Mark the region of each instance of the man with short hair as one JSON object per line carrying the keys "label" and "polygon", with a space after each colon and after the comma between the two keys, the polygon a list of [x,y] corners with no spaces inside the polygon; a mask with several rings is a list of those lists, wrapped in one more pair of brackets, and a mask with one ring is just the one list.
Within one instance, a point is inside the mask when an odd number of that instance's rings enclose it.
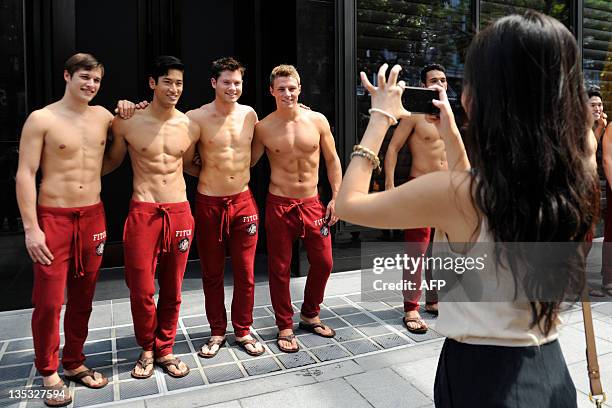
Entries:
{"label": "man with short hair", "polygon": [[[183,89],[183,65],[177,58],[170,56],[161,56],[153,63],[149,79],[149,85],[154,94],[152,103],[145,109],[138,110],[130,120],[115,120],[112,127],[114,139],[104,165],[104,173],[120,165],[127,151],[129,151],[133,173],[133,193],[129,212],[124,231],[124,249],[126,281],[130,291],[131,308],[136,339],[143,352],[131,373],[132,377],[139,379],[149,378],[153,373],[153,363],[157,364],[170,376],[180,378],[189,374],[189,366],[172,355],[181,301],[181,288],[193,232],[194,222],[186,195],[186,186],[183,174],[182,156],[199,138],[199,126],[175,108]],[[156,307],[154,299],[156,262],[158,262],[159,299]]]}
{"label": "man with short hair", "polygon": [[591,110],[593,117],[593,131],[596,139],[598,143],[599,143],[606,130],[607,126],[607,116],[603,108],[604,108],[601,93],[598,87],[591,87],[587,92],[589,100],[589,106]]}
{"label": "man with short hair", "polygon": [[[224,278],[225,252],[227,246],[231,257],[234,282],[234,294],[232,300],[231,316],[237,344],[248,354],[258,356],[265,352],[263,345],[251,336],[250,327],[253,322],[254,288],[254,264],[259,226],[258,209],[248,185],[250,177],[251,146],[257,115],[251,107],[237,103],[242,91],[244,67],[233,58],[222,58],[213,62],[211,84],[215,92],[215,100],[187,113],[188,118],[199,124],[200,130],[198,150],[203,165],[191,174],[199,178],[196,196],[196,210],[195,214],[198,249],[201,264],[206,313],[211,329],[211,338],[201,348],[198,354],[204,358],[214,357],[225,342],[227,319],[224,303]],[[192,154],[187,154],[184,159],[186,171],[191,163]]]}
{"label": "man with short hair", "polygon": [[[293,332],[293,309],[290,296],[290,269],[293,241],[301,237],[306,249],[310,266],[304,293],[304,301],[301,308],[300,328],[324,337],[334,337],[335,331],[321,322],[319,312],[326,284],[332,269],[331,237],[329,227],[337,221],[334,206],[342,175],[340,162],[336,152],[334,139],[328,122],[324,115],[301,108],[298,104],[298,98],[301,91],[300,77],[294,66],[281,64],[273,69],[270,78],[270,91],[276,102],[276,110],[256,124],[251,165],[255,164],[265,151],[270,162],[271,177],[266,205],[266,223],[270,293],[279,332],[277,342],[279,349],[284,352],[297,352],[299,348]],[[319,162],[321,153],[324,158],[333,196],[326,209],[322,204],[317,193]]]}
{"label": "man with short hair", "polygon": [[[395,188],[394,174],[399,150],[407,143],[412,159],[409,180],[436,171],[448,169],[444,143],[435,126],[426,120],[426,115],[420,114],[414,114],[401,120],[393,135],[387,150],[384,161],[385,177],[385,189]],[[420,315],[418,302],[421,296],[421,290],[404,290],[404,324],[410,333],[423,334],[428,330],[428,326]],[[408,255],[414,257],[420,257],[427,252],[432,232],[431,228],[405,229],[405,242],[409,243],[407,250]],[[444,67],[439,64],[429,64],[421,70],[420,78],[422,87],[438,85],[447,90],[447,81]],[[437,294],[435,290],[427,290],[426,295],[425,311],[437,315]],[[420,264],[412,271],[404,271],[404,279],[415,283],[417,288],[421,287],[422,265]],[[426,278],[431,281],[431,271],[426,270]]]}
{"label": "man with short hair", "polygon": [[[32,328],[36,367],[42,376],[44,387],[55,392],[47,394],[44,403],[50,406],[64,406],[72,402],[68,388],[57,374],[60,337],[59,323],[65,288],[67,288],[67,301],[64,322],[65,342],[62,359],[65,378],[92,388],[103,388],[109,381],[100,373],[88,369],[84,364],[83,346],[87,336],[93,296],[106,238],[104,209],[100,200],[101,180],[100,176],[107,134],[113,117],[104,107],[88,105],[98,92],[104,72],[103,65],[90,54],[78,53],[67,59],[64,68],[65,91],[62,99],[30,114],[22,130],[16,179],[16,193],[24,227],[26,248],[34,263],[34,274]],[[40,167],[42,175],[37,198],[36,174]]]}

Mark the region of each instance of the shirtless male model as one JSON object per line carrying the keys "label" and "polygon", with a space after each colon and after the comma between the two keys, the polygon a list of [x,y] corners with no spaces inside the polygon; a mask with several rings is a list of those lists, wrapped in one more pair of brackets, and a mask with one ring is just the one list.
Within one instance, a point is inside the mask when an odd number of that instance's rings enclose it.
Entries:
{"label": "shirtless male model", "polygon": [[[385,189],[394,188],[394,175],[399,151],[404,144],[408,144],[412,159],[410,174],[410,180],[428,173],[448,169],[444,143],[434,124],[427,121],[425,115],[419,114],[414,114],[401,120],[393,135],[386,153],[384,162],[385,178]],[[421,296],[421,290],[404,291],[404,307],[405,315],[403,319],[405,327],[412,333],[421,334],[427,331],[428,327],[419,314],[419,306],[418,302]],[[405,229],[405,241],[410,243],[407,249],[408,255],[418,257],[426,253],[432,232],[430,228]],[[431,64],[424,67],[420,73],[422,87],[429,87],[433,85],[439,85],[447,90],[447,82],[444,67],[438,64]],[[437,315],[437,294],[433,291],[427,291],[426,311]],[[404,279],[417,283],[416,287],[420,287],[422,269],[419,265],[415,271],[404,271]],[[426,271],[427,279],[431,279],[431,271]]]}
{"label": "shirtless male model", "polygon": [[[88,105],[98,92],[104,71],[103,66],[90,54],[78,53],[69,58],[64,67],[65,92],[62,99],[30,114],[22,130],[19,153],[19,165],[16,177],[17,197],[24,227],[26,248],[34,263],[34,273],[32,329],[35,354],[35,365],[42,377],[45,388],[54,392],[47,395],[44,402],[49,406],[64,406],[73,402],[68,389],[57,374],[60,338],[59,319],[64,297],[64,291],[67,286],[67,301],[64,322],[65,343],[62,360],[65,378],[92,388],[102,388],[109,382],[102,374],[88,369],[84,364],[83,346],[88,334],[88,325],[96,281],[102,258],[106,237],[104,210],[100,198],[102,165],[107,134],[113,117],[104,107]],[[40,167],[42,175],[37,198],[36,174]]]}
{"label": "shirtless male model", "polygon": [[[333,337],[335,333],[333,329],[322,324],[319,317],[320,304],[323,300],[325,287],[332,269],[331,237],[329,227],[337,221],[334,208],[335,200],[342,178],[341,167],[328,121],[323,114],[301,108],[297,103],[301,89],[300,78],[296,69],[290,65],[280,65],[273,69],[270,78],[270,91],[276,102],[276,110],[256,124],[251,162],[253,166],[265,151],[270,161],[271,177],[266,205],[266,224],[270,294],[279,332],[277,344],[280,350],[286,352],[297,352],[299,348],[293,332],[293,311],[289,289],[292,246],[295,239],[301,238],[307,251],[310,268],[306,283],[300,319],[300,328],[324,337]],[[326,209],[321,202],[317,190],[320,153],[323,155],[333,196]]]}
{"label": "shirtless male model", "polygon": [[[130,120],[115,119],[112,128],[114,139],[104,164],[104,173],[118,167],[129,150],[133,173],[133,194],[124,230],[124,247],[126,282],[130,290],[130,299],[135,335],[142,352],[131,374],[135,378],[149,378],[153,373],[153,363],[158,364],[169,376],[182,377],[189,373],[189,367],[172,354],[181,300],[181,288],[193,232],[194,222],[186,195],[182,156],[198,140],[200,130],[197,124],[175,108],[183,89],[183,64],[176,57],[162,56],[153,63],[148,84],[154,93],[153,100],[145,109],[137,110]],[[156,307],[154,299],[156,262],[158,265],[159,299]]]}
{"label": "shirtless male model", "polygon": [[[203,358],[213,358],[225,341],[227,318],[224,303],[224,279],[225,251],[227,245],[231,256],[234,285],[231,314],[237,344],[249,354],[255,356],[263,354],[265,350],[250,334],[254,301],[254,264],[259,226],[258,208],[248,186],[250,177],[251,146],[257,115],[252,108],[237,102],[242,93],[244,67],[233,58],[222,58],[213,62],[211,84],[215,91],[215,99],[199,108],[187,112],[187,116],[200,126],[198,149],[202,164],[193,175],[198,177],[195,218],[198,249],[201,263],[206,314],[211,328],[211,337],[198,353]],[[189,154],[184,157],[186,172],[192,161]]]}

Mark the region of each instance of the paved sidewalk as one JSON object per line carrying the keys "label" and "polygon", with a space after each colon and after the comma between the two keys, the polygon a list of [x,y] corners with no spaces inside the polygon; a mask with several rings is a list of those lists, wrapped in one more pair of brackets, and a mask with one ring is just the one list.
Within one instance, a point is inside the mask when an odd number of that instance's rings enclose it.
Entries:
{"label": "paved sidewalk", "polygon": [[[139,350],[134,340],[128,299],[96,302],[90,323],[91,330],[85,350],[89,365],[100,368],[112,381],[104,390],[90,390],[72,385],[75,397],[72,407],[103,405],[155,408],[185,408],[190,407],[243,408],[314,407],[318,408],[367,407],[433,407],[433,386],[437,362],[443,339],[433,329],[424,335],[412,335],[401,326],[402,298],[397,294],[384,299],[364,299],[360,294],[360,275],[358,271],[334,274],[330,279],[321,315],[324,320],[337,329],[338,335],[333,341],[296,330],[302,351],[293,355],[280,353],[273,342],[276,332],[269,302],[268,286],[264,283],[256,285],[254,334],[267,345],[267,353],[263,357],[252,358],[233,346],[232,338],[216,358],[209,360],[199,359],[195,353],[210,333],[208,323],[203,313],[203,296],[201,291],[184,292],[175,353],[190,365],[192,372],[182,380],[171,379],[158,368],[150,380],[132,380],[129,374]],[[40,385],[34,366],[30,326],[31,310],[0,313],[0,406],[27,407],[42,407],[41,401],[7,399],[9,390]],[[581,309],[575,306],[563,314],[564,325],[561,329],[560,342],[579,394],[579,407],[589,407],[588,392]],[[612,390],[612,303],[601,302],[594,305],[593,311],[604,390]],[[589,280],[594,285],[599,282],[600,254],[592,253],[589,264]],[[301,299],[305,278],[296,278],[291,281],[292,299]],[[435,318],[423,312],[428,324],[435,324]],[[226,287],[226,299],[231,299],[231,287]],[[300,301],[294,301],[295,308],[299,311]]]}

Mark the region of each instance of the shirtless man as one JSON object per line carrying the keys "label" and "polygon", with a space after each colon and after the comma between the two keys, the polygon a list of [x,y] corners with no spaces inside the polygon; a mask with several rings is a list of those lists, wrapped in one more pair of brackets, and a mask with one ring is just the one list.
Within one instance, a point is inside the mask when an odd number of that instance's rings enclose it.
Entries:
{"label": "shirtless man", "polygon": [[[271,178],[266,206],[266,223],[270,293],[279,331],[277,343],[280,350],[286,352],[296,352],[299,348],[293,332],[293,310],[289,291],[290,269],[293,241],[298,237],[302,239],[306,248],[310,264],[301,311],[300,328],[324,337],[334,337],[334,330],[322,324],[319,317],[320,304],[323,300],[325,287],[332,269],[331,239],[328,228],[337,221],[334,208],[335,199],[341,182],[341,167],[328,121],[322,114],[304,109],[297,105],[301,88],[299,74],[292,65],[280,65],[273,69],[270,78],[270,92],[275,99],[277,109],[256,125],[251,164],[255,164],[265,151],[270,161]],[[323,153],[333,197],[326,208],[321,204],[317,192],[319,161]]]}
{"label": "shirtless man", "polygon": [[[80,53],[68,58],[64,67],[65,92],[62,99],[30,114],[22,130],[19,153],[19,165],[16,177],[17,197],[24,227],[26,248],[34,263],[34,273],[32,329],[35,354],[35,365],[42,377],[45,388],[55,390],[56,396],[44,400],[48,406],[63,406],[71,403],[72,399],[68,389],[57,374],[60,339],[59,330],[60,313],[64,299],[64,291],[67,286],[67,301],[64,323],[65,341],[62,360],[65,378],[92,388],[102,388],[109,382],[101,373],[90,371],[84,364],[83,346],[88,334],[88,323],[92,307],[92,300],[106,238],[104,211],[100,198],[101,182],[100,176],[107,134],[113,117],[105,108],[88,104],[98,92],[104,71],[103,66],[92,55]],[[42,174],[37,200],[36,173],[40,167]]]}
{"label": "shirtless man", "polygon": [[[127,151],[129,151],[134,176],[132,200],[124,231],[124,248],[126,281],[129,288],[135,335],[138,343],[143,350],[140,357],[131,373],[132,377],[141,379],[150,377],[153,373],[153,363],[157,364],[171,377],[183,377],[189,373],[189,367],[172,354],[181,300],[181,287],[193,232],[194,222],[187,199],[182,160],[183,155],[199,138],[199,126],[175,108],[183,89],[183,64],[176,57],[160,56],[152,66],[149,84],[154,94],[152,103],[145,109],[138,110],[130,120],[115,120],[112,127],[114,139],[105,159],[103,174],[120,165]],[[160,289],[157,309],[154,301],[156,260],[159,264],[158,279]]]}
{"label": "shirtless man", "polygon": [[251,146],[257,115],[253,109],[237,102],[242,93],[244,67],[233,58],[222,58],[213,62],[211,84],[215,91],[215,100],[187,113],[188,117],[200,125],[200,137],[197,145],[202,164],[201,168],[191,169],[193,147],[185,157],[185,171],[199,178],[196,199],[196,233],[202,271],[206,313],[211,327],[211,337],[198,353],[203,358],[213,358],[225,341],[227,318],[224,303],[224,281],[225,247],[229,245],[234,279],[234,293],[231,312],[236,341],[249,355],[258,356],[265,352],[264,347],[251,336],[250,331],[254,301],[254,263],[259,225],[258,209],[248,186],[250,177]]}
{"label": "shirtless man", "polygon": [[[393,135],[386,153],[384,162],[385,176],[385,190],[394,188],[394,175],[399,151],[407,142],[412,158],[412,163],[410,173],[410,180],[428,173],[448,169],[444,143],[437,131],[435,125],[427,121],[425,115],[415,114],[401,120]],[[424,334],[428,328],[427,324],[420,318],[418,302],[421,296],[421,290],[404,291],[404,306],[405,314],[403,321],[408,331],[417,334]],[[418,257],[427,252],[431,234],[431,228],[405,229],[405,241],[410,243],[407,249],[407,255]],[[430,64],[423,68],[420,75],[422,87],[429,87],[433,85],[442,86],[446,91],[447,83],[444,67],[438,64]],[[425,310],[437,316],[437,295],[435,291],[428,291]],[[420,287],[422,271],[420,266],[414,271],[404,271],[404,279],[417,283],[416,287]],[[426,279],[431,280],[431,271],[426,270]]]}
{"label": "shirtless man", "polygon": [[594,135],[598,143],[599,143],[606,130],[608,124],[607,120],[607,116],[603,109],[603,103],[600,91],[598,87],[592,87],[587,93],[589,100],[589,106],[591,110],[593,118],[593,128]]}

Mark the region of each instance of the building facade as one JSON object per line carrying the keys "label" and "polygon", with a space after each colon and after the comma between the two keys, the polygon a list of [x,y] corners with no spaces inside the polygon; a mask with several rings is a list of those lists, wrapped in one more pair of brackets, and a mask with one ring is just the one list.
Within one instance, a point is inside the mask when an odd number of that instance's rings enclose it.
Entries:
{"label": "building facade", "polygon": [[[363,70],[372,77],[382,62],[399,63],[404,67],[401,75],[408,84],[418,86],[420,68],[428,62],[438,62],[447,68],[449,95],[460,119],[462,115],[459,100],[461,92],[465,51],[475,33],[498,17],[531,9],[550,14],[565,24],[575,35],[582,48],[582,59],[586,84],[601,86],[608,113],[612,118],[612,2],[605,0],[228,0],[219,1],[181,0],[107,0],[103,2],[68,0],[0,0],[0,182],[4,187],[0,202],[0,293],[19,294],[17,303],[13,295],[0,297],[0,309],[28,307],[32,279],[31,264],[24,249],[22,229],[16,205],[14,183],[20,130],[28,113],[62,97],[64,89],[62,70],[64,60],[75,52],[90,52],[104,63],[106,72],[100,92],[94,101],[112,111],[119,99],[142,100],[151,98],[146,75],[147,65],[156,55],[169,54],[181,58],[186,65],[185,89],[178,108],[184,111],[198,107],[212,99],[209,69],[211,61],[222,56],[235,56],[247,66],[241,103],[253,106],[261,119],[274,109],[274,99],[269,95],[268,78],[271,68],[282,63],[295,64],[302,78],[301,102],[324,114],[330,122],[343,168],[347,165],[351,149],[365,129],[369,99],[358,81],[358,72]],[[118,170],[104,177],[102,195],[108,219],[108,238],[105,267],[122,266],[122,231],[131,192],[131,170],[127,159]],[[394,240],[399,234],[388,231],[373,230],[340,222],[334,232],[335,270],[358,269],[360,242],[375,240]],[[253,169],[251,186],[262,212],[269,176],[269,168],[265,160]],[[409,170],[410,156],[401,150],[395,184],[405,181]],[[326,201],[331,195],[323,167],[320,174],[320,194]],[[384,189],[383,175],[372,179],[371,190]],[[304,256],[297,245],[295,271],[299,273]],[[191,198],[197,181],[186,175]],[[260,239],[260,254],[265,254],[263,233]]]}

